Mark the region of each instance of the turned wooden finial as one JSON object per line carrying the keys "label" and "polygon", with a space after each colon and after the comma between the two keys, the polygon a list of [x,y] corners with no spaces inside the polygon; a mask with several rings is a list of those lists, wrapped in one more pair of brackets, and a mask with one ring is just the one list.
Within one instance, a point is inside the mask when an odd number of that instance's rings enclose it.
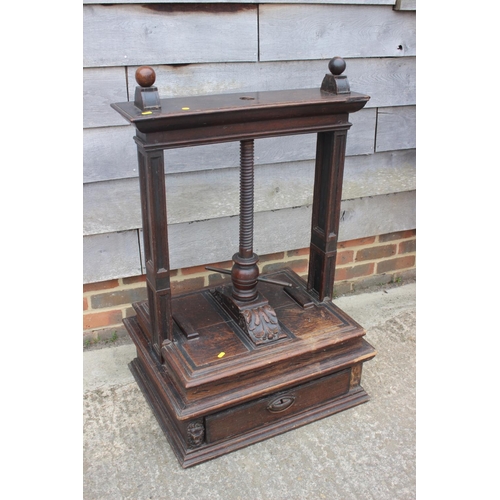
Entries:
{"label": "turned wooden finial", "polygon": [[160,100],[157,87],[153,85],[155,83],[156,77],[155,71],[149,66],[141,66],[136,70],[135,77],[136,81],[139,86],[136,87],[135,94],[134,105],[143,111],[154,110],[161,109]]}
{"label": "turned wooden finial", "polygon": [[350,87],[346,76],[342,74],[346,67],[346,63],[344,59],[338,56],[335,56],[329,61],[328,66],[331,74],[326,74],[321,85],[321,90],[325,92],[336,94],[343,94],[350,93]]}
{"label": "turned wooden finial", "polygon": [[155,71],[149,66],[141,66],[136,70],[135,77],[137,84],[141,86],[146,88],[150,87],[155,83],[156,77]]}

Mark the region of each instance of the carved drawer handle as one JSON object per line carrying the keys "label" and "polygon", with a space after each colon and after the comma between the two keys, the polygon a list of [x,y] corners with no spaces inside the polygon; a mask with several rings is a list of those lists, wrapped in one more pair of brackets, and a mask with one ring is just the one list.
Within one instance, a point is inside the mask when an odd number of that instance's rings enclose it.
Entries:
{"label": "carved drawer handle", "polygon": [[289,395],[285,395],[279,397],[274,400],[267,406],[267,410],[274,413],[283,411],[289,408],[294,404],[295,400],[295,396]]}

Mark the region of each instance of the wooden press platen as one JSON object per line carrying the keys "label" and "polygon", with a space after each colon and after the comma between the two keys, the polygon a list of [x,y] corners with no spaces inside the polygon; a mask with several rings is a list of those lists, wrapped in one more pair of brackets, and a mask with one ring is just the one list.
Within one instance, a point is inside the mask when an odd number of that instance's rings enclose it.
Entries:
{"label": "wooden press platen", "polygon": [[[320,88],[257,92],[161,99],[155,86],[155,74],[151,67],[140,67],[136,73],[137,86],[133,102],[112,104],[116,110],[136,127],[148,300],[133,305],[137,315],[123,321],[137,348],[137,357],[129,366],[182,466],[186,467],[197,464],[367,401],[368,397],[360,385],[362,364],[375,356],[375,349],[364,339],[365,329],[332,303],[345,150],[349,114],[362,108],[370,97],[350,91],[343,59],[334,57]],[[231,276],[228,284],[175,296],[171,294],[164,162],[163,149],[214,143],[240,141],[240,205],[239,248],[234,249],[232,270],[206,267]],[[254,141],[260,138],[312,132],[318,133],[308,280],[304,280],[289,269],[261,275],[253,248],[254,216]],[[200,240],[200,261],[203,257],[203,244]]]}

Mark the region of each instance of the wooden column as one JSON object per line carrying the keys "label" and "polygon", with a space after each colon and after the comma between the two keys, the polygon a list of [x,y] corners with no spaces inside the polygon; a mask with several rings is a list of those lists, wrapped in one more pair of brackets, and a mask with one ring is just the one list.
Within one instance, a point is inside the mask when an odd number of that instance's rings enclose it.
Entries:
{"label": "wooden column", "polygon": [[145,151],[140,141],[136,138],[138,150],[138,156],[144,247],[146,266],[151,342],[154,349],[159,358],[161,357],[161,347],[164,341],[172,341],[172,322],[169,254],[167,228],[167,215],[165,181],[163,149]]}
{"label": "wooden column", "polygon": [[328,297],[332,298],[336,259],[343,176],[347,130],[350,126],[349,124],[345,129],[317,133],[317,142],[312,220],[308,284],[308,290],[313,290],[317,292],[321,301]]}

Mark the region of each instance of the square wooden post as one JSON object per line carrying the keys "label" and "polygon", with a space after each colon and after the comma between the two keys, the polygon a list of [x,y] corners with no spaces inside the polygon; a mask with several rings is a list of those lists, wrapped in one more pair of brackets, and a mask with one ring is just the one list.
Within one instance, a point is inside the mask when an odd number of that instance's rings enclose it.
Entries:
{"label": "square wooden post", "polygon": [[144,248],[149,310],[151,343],[156,354],[161,360],[161,350],[163,342],[172,340],[172,322],[169,253],[167,227],[167,214],[164,163],[163,149],[146,151],[140,141],[136,138],[138,153],[139,175],[140,182]]}
{"label": "square wooden post", "polygon": [[311,236],[308,282],[308,290],[317,292],[320,301],[332,296],[333,290],[337,250],[341,200],[347,131],[350,126],[345,118],[347,125],[344,129],[317,133],[317,142]]}

